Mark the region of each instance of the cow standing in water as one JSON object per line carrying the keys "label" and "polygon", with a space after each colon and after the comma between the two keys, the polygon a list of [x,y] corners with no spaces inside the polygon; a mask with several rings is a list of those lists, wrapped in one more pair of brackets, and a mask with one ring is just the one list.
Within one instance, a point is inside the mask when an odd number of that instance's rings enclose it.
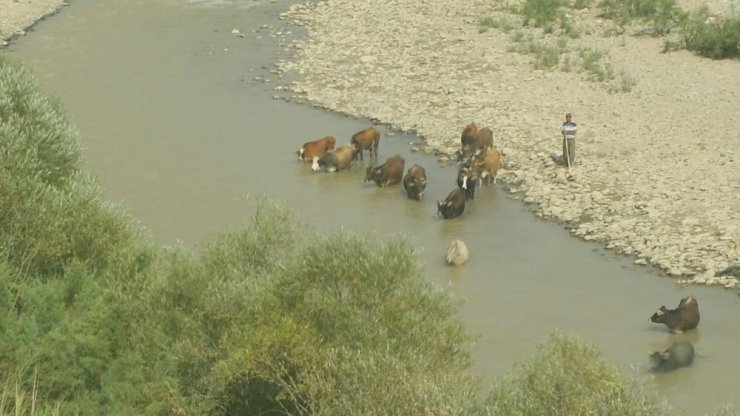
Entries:
{"label": "cow standing in water", "polygon": [[302,147],[297,150],[298,159],[307,163],[312,162],[312,170],[317,171],[319,168],[318,163],[318,159],[328,152],[334,149],[336,141],[333,136],[325,136],[325,137],[304,143]]}
{"label": "cow standing in water", "polygon": [[480,183],[488,185],[491,183],[496,183],[496,176],[498,172],[502,167],[501,160],[501,154],[497,148],[491,148],[485,153],[481,159],[473,158],[471,164],[471,168],[478,178]]}
{"label": "cow standing in water", "polygon": [[460,188],[456,188],[450,192],[446,198],[437,202],[438,211],[444,219],[450,219],[458,217],[464,212],[465,206],[465,197]]}
{"label": "cow standing in water", "polygon": [[691,295],[680,300],[678,307],[672,310],[667,309],[663,304],[650,318],[651,322],[664,324],[674,333],[682,333],[688,330],[696,328],[700,322],[700,317],[697,300]]}
{"label": "cow standing in water", "polygon": [[421,166],[415,163],[407,172],[403,179],[403,185],[409,199],[414,199],[421,200],[427,184],[427,179],[425,169]]}
{"label": "cow standing in water", "polygon": [[350,167],[353,160],[354,160],[357,150],[352,144],[347,144],[328,152],[318,159],[317,164],[319,167],[324,169],[329,172],[335,172],[339,170],[345,169]]}
{"label": "cow standing in water", "polygon": [[466,166],[459,168],[457,180],[458,187],[463,191],[466,200],[473,200],[475,196],[475,191],[477,184],[477,179],[476,175],[473,170]]}
{"label": "cow standing in water", "polygon": [[373,181],[380,187],[384,187],[400,183],[403,177],[405,161],[400,155],[396,154],[396,155],[389,157],[383,165],[376,167],[368,166],[366,173],[365,182]]}
{"label": "cow standing in water", "polygon": [[363,151],[367,149],[371,158],[377,158],[377,153],[379,145],[380,135],[379,130],[374,127],[370,127],[354,134],[351,139],[350,143],[356,147],[357,151],[355,158],[360,160],[364,160]]}

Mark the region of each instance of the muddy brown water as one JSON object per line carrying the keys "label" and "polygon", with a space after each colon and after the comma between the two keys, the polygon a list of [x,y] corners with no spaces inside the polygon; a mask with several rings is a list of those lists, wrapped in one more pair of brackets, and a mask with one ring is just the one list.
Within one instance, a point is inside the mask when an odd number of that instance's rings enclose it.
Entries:
{"label": "muddy brown water", "polygon": [[[370,125],[370,121],[345,117],[305,105],[274,99],[272,62],[289,54],[288,45],[275,31],[299,31],[277,18],[290,1],[76,0],[53,17],[37,24],[27,36],[18,39],[6,50],[32,68],[49,94],[59,97],[79,130],[89,170],[100,179],[108,198],[124,207],[161,245],[181,244],[195,248],[226,230],[236,228],[249,219],[261,194],[287,205],[319,231],[348,230],[372,233],[382,236],[405,235],[417,243],[428,279],[462,298],[461,318],[477,337],[472,370],[483,378],[482,386],[530,357],[552,330],[562,330],[593,342],[610,362],[645,375],[649,351],[665,347],[674,339],[690,339],[699,353],[694,366],[651,379],[675,410],[671,414],[700,415],[732,402],[740,390],[740,299],[734,291],[702,287],[681,288],[651,268],[634,266],[631,260],[608,252],[600,245],[576,240],[560,225],[537,220],[525,206],[509,198],[500,185],[482,189],[461,218],[445,221],[436,217],[436,202],[454,188],[455,167],[439,165],[433,156],[411,152],[409,144],[419,139],[381,126],[380,160],[399,152],[409,166],[417,162],[427,169],[430,183],[423,202],[407,200],[398,186],[384,189],[363,182],[363,166],[335,174],[315,173],[295,159],[295,150],[305,141],[331,134],[341,143],[348,141],[351,134]],[[690,293],[699,299],[702,318],[699,329],[682,336],[670,335],[663,326],[649,323],[648,318],[662,303],[671,308]],[[446,267],[443,260],[446,243],[459,237],[471,249],[471,261],[458,269]]]}

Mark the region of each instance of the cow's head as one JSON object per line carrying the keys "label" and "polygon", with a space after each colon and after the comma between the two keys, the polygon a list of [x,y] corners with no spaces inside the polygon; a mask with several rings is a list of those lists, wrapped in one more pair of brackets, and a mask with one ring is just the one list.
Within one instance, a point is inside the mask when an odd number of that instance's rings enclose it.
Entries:
{"label": "cow's head", "polygon": [[670,311],[663,305],[650,317],[650,321],[656,323],[662,323],[665,321],[667,313]]}
{"label": "cow's head", "polygon": [[366,175],[364,181],[364,182],[368,182],[373,181],[380,177],[382,173],[382,168],[380,167],[375,167],[371,164],[367,167],[366,171]]}

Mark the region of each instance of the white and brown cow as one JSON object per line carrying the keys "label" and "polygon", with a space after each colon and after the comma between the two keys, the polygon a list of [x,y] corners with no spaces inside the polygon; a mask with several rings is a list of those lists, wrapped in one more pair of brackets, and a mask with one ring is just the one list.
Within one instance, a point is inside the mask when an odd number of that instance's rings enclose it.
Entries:
{"label": "white and brown cow", "polygon": [[366,171],[365,182],[373,181],[380,187],[384,187],[400,183],[403,177],[405,165],[405,159],[397,154],[388,158],[385,163],[377,167],[368,166]]}
{"label": "white and brown cow", "polygon": [[315,140],[304,143],[302,147],[297,150],[298,159],[307,163],[312,163],[312,168],[314,171],[319,169],[318,163],[318,159],[329,151],[334,149],[336,141],[333,136],[326,136]]}
{"label": "white and brown cow", "polygon": [[499,150],[494,147],[490,149],[480,158],[473,158],[471,162],[471,167],[473,171],[478,178],[480,183],[488,185],[492,182],[496,184],[496,178],[497,172],[502,168],[501,159],[501,154]]}
{"label": "white and brown cow", "polygon": [[458,217],[464,212],[465,206],[465,197],[461,189],[457,187],[449,193],[445,199],[437,201],[438,211],[444,219],[450,219]]}
{"label": "white and brown cow", "polygon": [[356,147],[350,144],[346,144],[328,152],[318,159],[317,164],[320,169],[324,169],[329,172],[335,172],[344,169],[350,168],[357,152]]}
{"label": "white and brown cow", "polygon": [[650,322],[664,324],[674,333],[682,333],[686,331],[697,327],[700,320],[700,316],[697,299],[691,295],[680,300],[678,307],[672,310],[667,309],[663,304],[650,318]]}
{"label": "white and brown cow", "polygon": [[354,134],[351,138],[350,143],[354,145],[357,149],[357,153],[355,157],[363,161],[363,151],[368,150],[371,158],[377,158],[377,153],[379,145],[380,135],[379,130],[374,127],[369,127]]}
{"label": "white and brown cow", "polygon": [[415,163],[407,172],[403,179],[403,186],[407,193],[408,198],[413,199],[421,200],[427,184],[427,179],[425,171],[423,167]]}

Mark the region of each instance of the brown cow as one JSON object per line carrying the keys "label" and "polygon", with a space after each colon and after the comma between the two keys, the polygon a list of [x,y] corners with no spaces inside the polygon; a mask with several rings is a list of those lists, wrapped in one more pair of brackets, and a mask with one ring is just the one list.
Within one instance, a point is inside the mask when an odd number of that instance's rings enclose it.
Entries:
{"label": "brown cow", "polygon": [[379,146],[380,132],[374,127],[370,127],[354,134],[351,139],[350,143],[356,147],[358,152],[355,157],[363,161],[363,151],[367,149],[371,158],[377,158],[377,151]]}
{"label": "brown cow", "polygon": [[400,183],[404,174],[405,160],[400,155],[396,154],[396,155],[389,157],[384,164],[377,167],[368,166],[366,171],[365,182],[373,181],[380,187],[384,187]]}
{"label": "brown cow", "polygon": [[477,125],[473,122],[472,122],[466,126],[463,131],[461,135],[461,144],[463,149],[464,149],[474,143],[477,135],[478,131]]}
{"label": "brown cow", "polygon": [[335,148],[336,139],[332,136],[325,136],[325,137],[304,143],[302,147],[297,150],[298,159],[307,163],[312,162],[312,170],[317,171],[319,168],[318,163],[318,159],[329,151]]}
{"label": "brown cow", "polygon": [[319,167],[331,172],[335,172],[339,170],[345,169],[350,167],[352,162],[353,161],[357,151],[356,147],[350,144],[346,144],[328,152],[318,159],[317,163]]}
{"label": "brown cow", "polygon": [[664,324],[674,333],[682,333],[687,330],[693,329],[697,327],[700,321],[700,317],[697,300],[691,295],[680,300],[678,307],[672,310],[667,309],[663,304],[650,318],[651,322]]}
{"label": "brown cow", "polygon": [[421,200],[427,184],[427,179],[425,169],[421,166],[415,163],[407,172],[403,179],[403,186],[407,193],[408,198],[413,199]]}
{"label": "brown cow", "polygon": [[485,153],[489,149],[493,147],[493,134],[491,128],[485,127],[477,131],[475,138],[466,145],[462,145],[462,158],[467,159],[473,156],[478,156]]}
{"label": "brown cow", "polygon": [[489,185],[492,181],[495,185],[497,172],[501,169],[501,153],[495,148],[491,148],[484,154],[482,158],[473,158],[472,163],[471,161],[473,171],[479,179],[479,183]]}
{"label": "brown cow", "polygon": [[451,191],[445,199],[437,202],[438,211],[444,219],[450,219],[458,217],[464,212],[465,206],[465,197],[460,188],[456,188]]}

